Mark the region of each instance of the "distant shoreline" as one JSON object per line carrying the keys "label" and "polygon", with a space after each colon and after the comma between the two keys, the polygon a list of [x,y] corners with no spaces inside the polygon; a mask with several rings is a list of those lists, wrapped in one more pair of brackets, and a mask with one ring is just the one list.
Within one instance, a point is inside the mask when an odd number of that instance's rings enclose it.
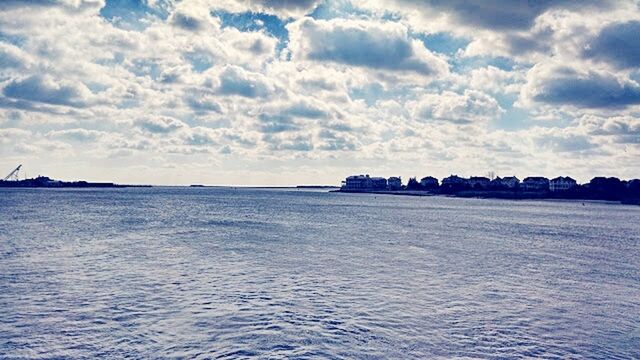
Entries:
{"label": "distant shoreline", "polygon": [[549,193],[521,192],[504,192],[482,191],[464,191],[456,193],[447,193],[431,191],[411,190],[384,190],[376,191],[372,190],[358,191],[338,189],[329,192],[342,193],[387,195],[425,197],[433,196],[463,198],[491,199],[512,200],[544,200],[586,202],[603,202],[615,204],[636,205],[640,205],[640,198],[620,199],[622,200],[614,199],[583,198],[563,196],[559,194],[553,196]]}

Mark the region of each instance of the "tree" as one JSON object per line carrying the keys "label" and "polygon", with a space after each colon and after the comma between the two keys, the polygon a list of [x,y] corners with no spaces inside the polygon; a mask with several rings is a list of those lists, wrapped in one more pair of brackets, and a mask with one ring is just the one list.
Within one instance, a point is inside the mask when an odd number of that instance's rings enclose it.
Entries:
{"label": "tree", "polygon": [[410,178],[407,184],[407,189],[410,190],[422,190],[422,188],[421,184],[417,181],[416,177],[412,177],[414,178]]}

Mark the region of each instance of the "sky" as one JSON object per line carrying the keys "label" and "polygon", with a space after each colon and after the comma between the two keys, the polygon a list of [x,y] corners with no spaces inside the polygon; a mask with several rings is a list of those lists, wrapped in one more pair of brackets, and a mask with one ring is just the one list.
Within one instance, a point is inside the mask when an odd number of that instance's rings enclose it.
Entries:
{"label": "sky", "polygon": [[24,176],[46,175],[57,179],[149,184],[273,185],[336,184],[350,174],[411,177],[460,175],[547,176],[569,175],[582,182],[599,175],[640,178],[640,1],[601,1],[394,0],[137,0],[4,0],[0,2],[0,176],[22,163]]}

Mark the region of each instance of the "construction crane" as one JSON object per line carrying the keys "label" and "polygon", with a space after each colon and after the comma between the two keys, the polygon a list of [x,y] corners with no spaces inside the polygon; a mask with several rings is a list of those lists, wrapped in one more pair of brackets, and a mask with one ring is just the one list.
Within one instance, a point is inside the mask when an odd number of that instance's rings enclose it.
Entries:
{"label": "construction crane", "polygon": [[19,172],[22,166],[20,163],[11,173],[10,173],[5,177],[4,177],[3,181],[18,181],[19,179]]}

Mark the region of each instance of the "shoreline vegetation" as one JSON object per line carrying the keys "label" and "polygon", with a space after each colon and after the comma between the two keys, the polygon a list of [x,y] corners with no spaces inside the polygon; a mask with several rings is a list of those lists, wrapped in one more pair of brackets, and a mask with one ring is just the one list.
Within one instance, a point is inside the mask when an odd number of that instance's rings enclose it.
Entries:
{"label": "shoreline vegetation", "polygon": [[603,201],[618,202],[624,204],[640,205],[640,179],[633,179],[627,181],[612,177],[595,177],[587,184],[579,184],[569,177],[558,177],[550,180],[543,177],[527,177],[522,182],[514,176],[505,178],[496,177],[492,179],[481,177],[462,178],[455,175],[442,179],[441,183],[433,177],[426,177],[419,181],[412,177],[406,185],[402,184],[400,177],[393,177],[388,179],[363,175],[355,175],[349,177],[343,182],[341,187],[332,192],[379,194],[413,196],[443,196],[469,198],[524,200],[554,200]]}

